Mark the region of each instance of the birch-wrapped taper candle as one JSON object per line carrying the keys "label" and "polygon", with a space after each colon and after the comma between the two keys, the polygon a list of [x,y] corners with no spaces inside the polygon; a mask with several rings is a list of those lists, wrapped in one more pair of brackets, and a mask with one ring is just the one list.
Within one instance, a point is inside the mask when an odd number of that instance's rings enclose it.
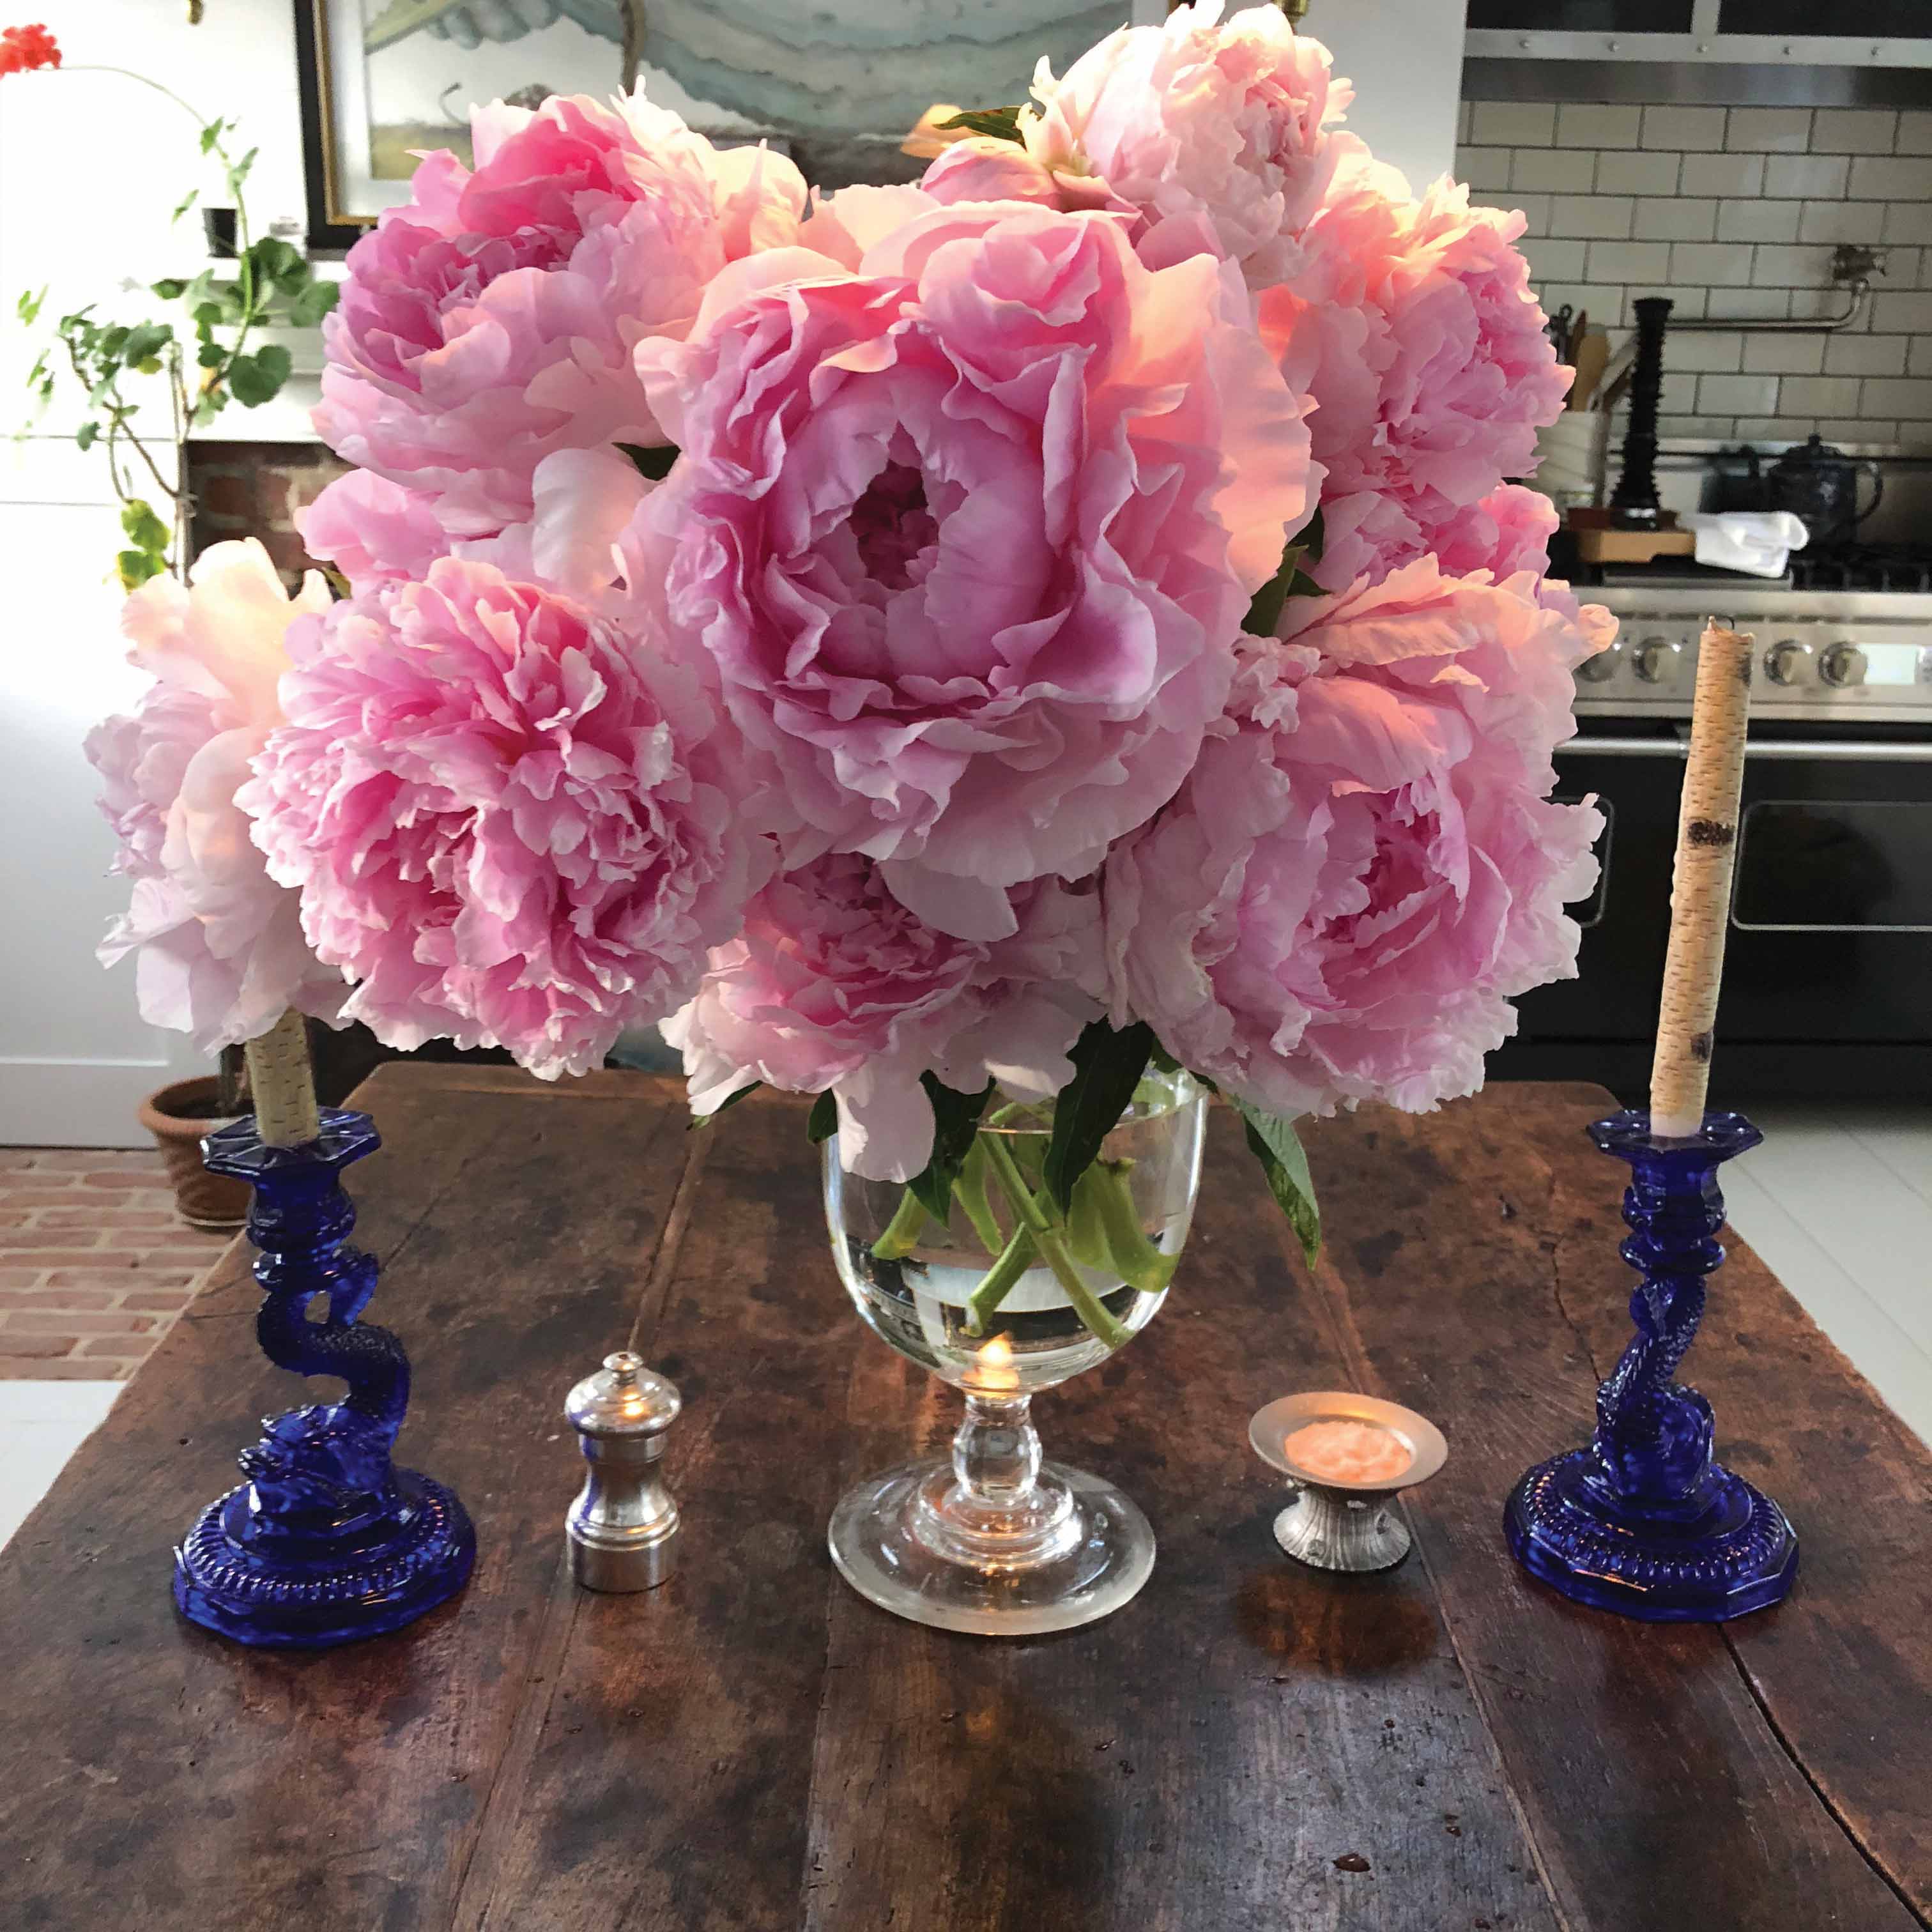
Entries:
{"label": "birch-wrapped taper candle", "polygon": [[268,1032],[248,1042],[245,1049],[258,1134],[263,1142],[270,1146],[302,1146],[317,1139],[321,1130],[302,1015],[291,1009]]}
{"label": "birch-wrapped taper candle", "polygon": [[1672,914],[1651,1090],[1651,1132],[1658,1139],[1682,1139],[1698,1133],[1703,1117],[1727,923],[1744,755],[1754,639],[1710,621],[1702,635],[1698,658],[1690,748],[1683,788],[1671,899]]}

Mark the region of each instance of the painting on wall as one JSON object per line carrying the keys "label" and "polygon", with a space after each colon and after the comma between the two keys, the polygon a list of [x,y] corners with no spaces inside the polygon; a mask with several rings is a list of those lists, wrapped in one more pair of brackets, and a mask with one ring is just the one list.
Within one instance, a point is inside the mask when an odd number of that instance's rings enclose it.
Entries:
{"label": "painting on wall", "polygon": [[296,0],[314,245],[340,245],[386,207],[405,201],[416,152],[446,147],[466,157],[468,106],[497,98],[534,106],[550,93],[612,94],[635,76],[652,98],[721,141],[769,139],[785,147],[820,184],[906,178],[917,170],[898,145],[934,101],[998,105],[1024,100],[1035,62],[1043,53],[1060,67],[1122,20],[1118,0]]}

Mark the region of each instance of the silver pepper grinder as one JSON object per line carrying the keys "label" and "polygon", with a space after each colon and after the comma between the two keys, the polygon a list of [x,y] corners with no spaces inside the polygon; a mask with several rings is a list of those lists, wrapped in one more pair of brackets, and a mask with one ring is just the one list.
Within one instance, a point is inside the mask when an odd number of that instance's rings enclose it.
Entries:
{"label": "silver pepper grinder", "polygon": [[565,1409],[589,1466],[585,1485],[568,1512],[566,1529],[573,1578],[582,1587],[605,1592],[634,1592],[656,1588],[670,1575],[680,1518],[661,1473],[665,1432],[680,1412],[682,1400],[673,1383],[647,1368],[639,1355],[626,1350],[606,1357],[602,1370],[577,1384],[568,1397]]}

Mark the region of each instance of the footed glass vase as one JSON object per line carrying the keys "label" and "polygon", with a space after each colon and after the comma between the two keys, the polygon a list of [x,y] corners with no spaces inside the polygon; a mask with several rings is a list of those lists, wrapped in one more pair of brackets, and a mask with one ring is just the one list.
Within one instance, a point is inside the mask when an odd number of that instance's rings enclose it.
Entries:
{"label": "footed glass vase", "polygon": [[1724,1259],[1715,1236],[1726,1216],[1715,1174],[1719,1164],[1760,1144],[1760,1132],[1737,1113],[1708,1113],[1698,1135],[1682,1141],[1654,1141],[1647,1113],[1629,1110],[1593,1124],[1588,1130],[1598,1148],[1629,1163],[1633,1172],[1622,1210],[1630,1232],[1619,1252],[1642,1276],[1630,1301],[1637,1334],[1597,1396],[1597,1426],[1591,1444],[1531,1469],[1520,1480],[1505,1505],[1504,1530],[1511,1551],[1530,1572],[1574,1600],[1644,1621],[1717,1622],[1778,1602],[1792,1587],[1798,1559],[1797,1538],[1777,1504],[1714,1459],[1712,1408],[1700,1392],[1673,1381],[1702,1318],[1708,1278]]}
{"label": "footed glass vase", "polygon": [[247,1231],[256,1251],[254,1274],[264,1294],[256,1327],[261,1349],[278,1366],[302,1375],[339,1377],[349,1388],[344,1400],[306,1406],[265,1420],[263,1436],[238,1458],[247,1481],[206,1508],[176,1551],[174,1598],[188,1620],[244,1645],[318,1649],[398,1630],[460,1590],[475,1558],[474,1530],[460,1500],[439,1482],[393,1464],[390,1454],[409,1403],[410,1363],[396,1336],[359,1318],[377,1283],[376,1258],[346,1245],[356,1211],[340,1182],[341,1170],[380,1144],[373,1122],[361,1112],[322,1109],[319,1138],[296,1147],[264,1143],[251,1115],[207,1137],[207,1166],[253,1184]]}
{"label": "footed glass vase", "polygon": [[892,1347],[964,1392],[966,1412],[948,1456],[910,1463],[862,1482],[841,1498],[830,1525],[830,1553],[844,1578],[870,1600],[902,1616],[942,1629],[1018,1636],[1070,1628],[1102,1617],[1130,1600],[1151,1573],[1155,1538],[1144,1514],[1102,1478],[1044,1460],[1030,1412],[1032,1396],[1104,1361],[1144,1326],[1160,1306],[1192,1223],[1206,1117],[1203,1090],[1184,1074],[1149,1073],[1063,1211],[1042,1178],[1054,1108],[994,1095],[940,1221],[902,1185],[868,1181],[843,1171],[836,1136],[824,1148],[825,1208],[839,1275],[867,1326]]}

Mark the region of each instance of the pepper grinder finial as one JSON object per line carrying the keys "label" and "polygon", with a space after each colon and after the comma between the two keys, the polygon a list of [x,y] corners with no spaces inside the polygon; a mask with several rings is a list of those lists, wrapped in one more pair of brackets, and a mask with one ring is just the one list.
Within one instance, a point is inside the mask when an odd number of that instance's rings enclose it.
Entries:
{"label": "pepper grinder finial", "polygon": [[602,1369],[576,1384],[565,1405],[588,1466],[584,1486],[569,1509],[566,1527],[572,1576],[581,1587],[609,1593],[633,1592],[656,1588],[670,1575],[680,1519],[661,1473],[665,1433],[680,1412],[682,1400],[674,1384],[650,1370],[634,1352],[622,1351],[606,1357]]}

